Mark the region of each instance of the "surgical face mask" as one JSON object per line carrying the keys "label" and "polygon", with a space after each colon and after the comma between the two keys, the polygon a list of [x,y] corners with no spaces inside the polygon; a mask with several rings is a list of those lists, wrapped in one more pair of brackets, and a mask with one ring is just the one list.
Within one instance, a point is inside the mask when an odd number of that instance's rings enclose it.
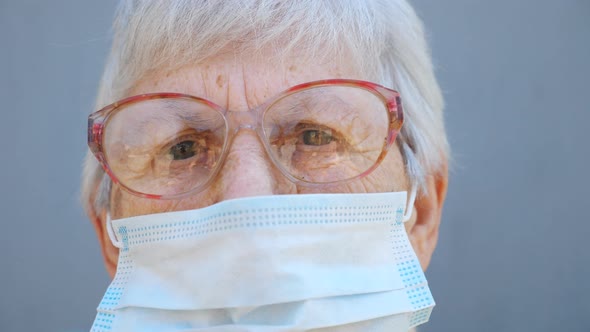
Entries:
{"label": "surgical face mask", "polygon": [[[406,192],[355,194],[284,195],[245,198],[226,201],[201,209],[157,214],[107,221],[113,243],[120,248],[117,272],[98,308],[98,312],[91,332],[117,331],[258,331],[262,332],[325,331],[405,331],[428,320],[434,303],[419,262],[409,242],[403,222],[412,212],[406,213]],[[408,207],[413,206],[413,194]]]}

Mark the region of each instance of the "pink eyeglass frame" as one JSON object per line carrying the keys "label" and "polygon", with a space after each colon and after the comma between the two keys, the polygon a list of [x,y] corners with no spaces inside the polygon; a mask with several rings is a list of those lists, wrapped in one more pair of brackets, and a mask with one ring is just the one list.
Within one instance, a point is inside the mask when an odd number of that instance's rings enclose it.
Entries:
{"label": "pink eyeglass frame", "polygon": [[[233,112],[246,115],[243,119],[255,117],[255,126],[250,125],[242,126],[232,125],[227,115],[230,111],[206,99],[182,93],[172,93],[168,92],[141,94],[125,98],[109,105],[89,115],[88,120],[88,144],[89,148],[113,182],[132,194],[141,197],[153,199],[174,199],[186,196],[192,193],[201,191],[209,185],[223,166],[228,150],[237,132],[242,128],[250,128],[256,131],[264,145],[267,153],[275,166],[288,178],[294,183],[309,186],[322,186],[349,181],[355,179],[361,178],[369,174],[380,165],[401,129],[403,122],[403,109],[400,94],[396,91],[371,82],[347,79],[326,79],[300,84],[287,89],[253,109],[246,112]],[[273,156],[264,135],[264,129],[262,125],[262,120],[265,113],[273,104],[287,96],[301,91],[322,86],[348,86],[367,90],[382,100],[387,109],[388,121],[388,134],[383,146],[382,151],[374,165],[362,173],[352,178],[326,183],[314,183],[295,178]],[[224,143],[223,152],[220,158],[220,162],[212,172],[209,180],[187,192],[173,195],[158,195],[139,192],[132,189],[121,183],[109,167],[103,147],[104,143],[103,132],[111,116],[115,114],[125,106],[148,100],[169,98],[192,100],[206,105],[222,114],[225,122],[227,136]]]}

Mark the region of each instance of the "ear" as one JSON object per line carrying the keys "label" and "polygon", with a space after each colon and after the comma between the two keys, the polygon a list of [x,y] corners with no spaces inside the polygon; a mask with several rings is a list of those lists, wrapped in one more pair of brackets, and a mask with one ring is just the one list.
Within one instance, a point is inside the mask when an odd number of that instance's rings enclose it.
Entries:
{"label": "ear", "polygon": [[448,177],[447,168],[445,164],[444,171],[438,175],[427,176],[426,185],[427,192],[417,196],[414,206],[413,216],[407,224],[406,222],[406,227],[410,241],[416,253],[424,271],[427,269],[438,240],[438,232],[441,219],[443,205],[446,195],[448,184]]}
{"label": "ear", "polygon": [[119,252],[117,247],[113,246],[106,230],[106,220],[107,210],[97,211],[94,204],[95,194],[93,194],[89,199],[87,211],[89,217],[94,227],[101,249],[106,269],[111,278],[114,277],[116,270]]}

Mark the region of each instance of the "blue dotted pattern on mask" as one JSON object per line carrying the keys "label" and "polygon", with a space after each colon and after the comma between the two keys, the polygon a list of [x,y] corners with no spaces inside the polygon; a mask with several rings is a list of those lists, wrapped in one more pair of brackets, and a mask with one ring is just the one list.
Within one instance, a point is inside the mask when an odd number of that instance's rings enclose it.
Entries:
{"label": "blue dotted pattern on mask", "polygon": [[432,307],[428,307],[414,312],[410,315],[409,322],[409,327],[411,328],[422,324],[428,321],[430,317],[432,311]]}
{"label": "blue dotted pattern on mask", "polygon": [[403,224],[404,208],[400,206],[401,207],[398,207],[396,211],[395,224],[399,226],[402,222]]}
{"label": "blue dotted pattern on mask", "polygon": [[213,232],[225,231],[237,228],[253,228],[289,225],[299,225],[340,223],[391,222],[392,247],[398,271],[406,288],[408,299],[414,310],[410,315],[411,327],[428,321],[434,303],[420,265],[407,237],[403,222],[404,207],[400,206],[395,211],[395,218],[392,218],[393,207],[389,205],[375,205],[373,206],[311,207],[301,207],[263,208],[230,212],[221,212],[199,219],[174,222],[162,225],[137,227],[129,229],[123,226],[118,229],[123,244],[116,276],[98,308],[98,313],[92,328],[91,332],[104,332],[111,331],[115,317],[115,310],[124,292],[125,286],[133,269],[133,262],[128,255],[130,246],[140,245],[147,243],[199,236]]}
{"label": "blue dotted pattern on mask", "polygon": [[397,269],[405,287],[408,301],[411,305],[413,311],[410,315],[409,319],[411,327],[419,325],[428,321],[431,312],[434,305],[434,301],[427,285],[426,279],[420,264],[407,236],[403,222],[404,208],[400,206],[396,211],[396,215],[395,220],[392,224],[391,234],[392,238],[392,249],[397,259]]}
{"label": "blue dotted pattern on mask", "polygon": [[411,288],[406,291],[408,298],[414,309],[421,309],[425,307],[432,306],[433,302],[428,286],[418,286],[420,287]]}
{"label": "blue dotted pattern on mask", "polygon": [[96,317],[93,325],[91,329],[91,332],[96,332],[111,331],[111,329],[115,315],[114,314],[106,313],[99,312]]}
{"label": "blue dotted pattern on mask", "polygon": [[414,260],[402,262],[398,263],[398,271],[406,288],[415,286],[420,285],[426,282],[425,277],[421,269],[420,263],[415,258]]}
{"label": "blue dotted pattern on mask", "polygon": [[391,223],[393,206],[385,204],[368,206],[314,207],[301,207],[287,206],[280,208],[262,208],[229,212],[222,212],[198,219],[173,222],[162,225],[131,228],[124,226],[118,227],[118,233],[122,243],[116,275],[106,292],[97,310],[98,312],[90,332],[104,332],[111,331],[116,317],[116,309],[124,293],[126,285],[134,268],[129,249],[133,246],[160,241],[164,241],[204,235],[208,233],[226,231],[239,228],[249,228],[272,227],[287,225],[306,225],[315,224],[384,222]]}
{"label": "blue dotted pattern on mask", "polygon": [[143,245],[155,242],[189,238],[216,232],[222,232],[235,229],[273,227],[289,225],[300,225],[346,223],[376,223],[391,222],[392,205],[376,205],[374,206],[311,207],[296,207],[290,206],[278,208],[263,208],[230,212],[222,212],[198,219],[181,221],[160,225],[145,226],[127,229],[125,234],[121,236],[125,246]]}
{"label": "blue dotted pattern on mask", "polygon": [[119,227],[119,233],[121,237],[121,241],[123,245],[121,249],[120,247],[120,251],[124,251],[124,252],[128,251],[129,248],[128,235],[127,227],[126,226],[123,226]]}
{"label": "blue dotted pattern on mask", "polygon": [[[122,248],[119,254],[119,258],[116,275],[107,290],[102,300],[97,309],[98,312],[90,332],[103,332],[112,331],[113,324],[116,317],[116,313],[115,309],[118,305],[124,293],[125,287],[133,270],[133,262],[129,255],[128,250],[124,250]],[[123,230],[119,229],[119,231],[122,235]]]}
{"label": "blue dotted pattern on mask", "polygon": [[398,270],[406,287],[411,287],[422,283],[426,281],[423,274],[420,265],[407,237],[407,236],[403,222],[403,207],[398,207],[395,218],[391,225],[392,250],[397,264]]}

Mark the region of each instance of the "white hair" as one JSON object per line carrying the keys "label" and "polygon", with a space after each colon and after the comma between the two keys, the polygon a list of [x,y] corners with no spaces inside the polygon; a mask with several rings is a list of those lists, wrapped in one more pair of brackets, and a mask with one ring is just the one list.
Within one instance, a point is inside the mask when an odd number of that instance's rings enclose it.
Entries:
{"label": "white hair", "polygon": [[[177,69],[190,63],[197,63],[227,52],[237,54],[262,54],[283,60],[297,52],[297,56],[314,61],[335,57],[344,57],[358,67],[359,72],[381,84],[399,90],[404,104],[405,122],[397,143],[404,158],[409,179],[423,190],[426,175],[440,176],[448,157],[449,150],[443,123],[443,98],[435,78],[422,24],[411,6],[405,0],[303,0],[291,1],[269,0],[121,0],[114,21],[114,37],[111,51],[106,63],[96,103],[98,108],[127,96],[130,88],[144,76],[157,71]],[[86,157],[82,183],[82,202],[88,210],[91,198],[97,212],[107,208],[111,183],[90,151]]]}

